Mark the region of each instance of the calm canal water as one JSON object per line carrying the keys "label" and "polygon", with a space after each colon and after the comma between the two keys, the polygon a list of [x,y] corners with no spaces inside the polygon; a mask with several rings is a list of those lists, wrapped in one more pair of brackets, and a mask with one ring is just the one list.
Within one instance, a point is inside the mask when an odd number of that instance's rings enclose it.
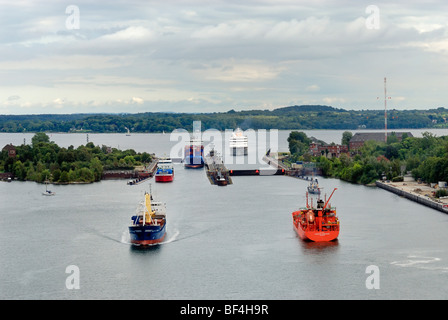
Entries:
{"label": "calm canal water", "polygon": [[[180,164],[175,164],[175,182],[167,184],[156,183],[152,180],[136,186],[128,186],[125,180],[104,181],[86,185],[51,186],[57,196],[47,197],[40,195],[46,186],[31,182],[0,182],[1,209],[0,214],[0,299],[263,299],[447,299],[448,261],[448,215],[425,207],[380,189],[355,185],[332,179],[320,178],[320,184],[328,195],[338,187],[330,203],[336,207],[341,223],[339,241],[327,244],[307,243],[300,240],[293,230],[291,213],[305,204],[306,181],[284,176],[233,177],[233,184],[225,187],[211,186],[203,170],[187,170]],[[150,183],[156,197],[167,203],[167,239],[162,245],[144,249],[130,245],[127,230],[131,218]],[[159,154],[170,152],[169,135],[92,135],[88,138],[96,145],[106,144]],[[51,139],[62,146],[85,144],[85,135],[53,134]],[[67,290],[66,282],[71,273],[65,273],[68,266],[79,267],[79,289]],[[372,265],[377,267],[379,289],[367,289],[366,282],[371,274],[365,270]],[[1,145],[23,143],[23,134],[0,134]],[[289,132],[279,132],[279,150],[287,146],[286,138]],[[329,132],[319,132],[316,137],[321,138]]]}

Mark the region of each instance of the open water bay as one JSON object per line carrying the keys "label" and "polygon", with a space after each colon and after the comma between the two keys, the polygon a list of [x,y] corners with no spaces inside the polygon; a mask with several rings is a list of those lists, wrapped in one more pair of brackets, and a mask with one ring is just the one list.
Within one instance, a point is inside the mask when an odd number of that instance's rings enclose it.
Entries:
{"label": "open water bay", "polygon": [[[44,185],[31,182],[0,182],[0,299],[223,299],[289,299],[447,299],[448,261],[448,215],[400,197],[381,189],[350,184],[334,179],[319,178],[320,185],[328,196],[337,187],[330,204],[336,207],[341,223],[339,241],[325,244],[305,243],[296,236],[292,226],[292,212],[305,205],[306,181],[284,176],[257,176],[233,177],[233,184],[223,187],[211,185],[203,170],[185,169],[182,164],[175,164],[175,182],[162,184],[151,181],[129,187],[126,180],[113,180],[84,185],[52,185],[56,197],[41,196]],[[163,244],[148,248],[130,246],[127,228],[144,192],[149,190],[150,182],[155,196],[167,204],[167,236]],[[163,135],[103,135],[124,149],[170,154]],[[68,289],[66,283],[71,274],[65,272],[70,265],[79,268],[79,289]],[[76,144],[77,135],[53,135],[53,140],[61,146]],[[379,289],[369,289],[369,266],[377,267]],[[22,134],[2,135],[0,139],[2,145],[11,142],[16,145],[24,140]],[[100,135],[89,135],[95,145],[107,144]]]}

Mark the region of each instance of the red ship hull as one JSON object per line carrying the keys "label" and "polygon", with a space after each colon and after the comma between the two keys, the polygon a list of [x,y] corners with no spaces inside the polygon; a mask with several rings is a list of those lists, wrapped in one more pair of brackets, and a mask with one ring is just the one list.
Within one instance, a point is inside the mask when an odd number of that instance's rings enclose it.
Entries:
{"label": "red ship hull", "polygon": [[155,177],[155,181],[158,182],[172,182],[174,178],[174,175],[156,175]]}
{"label": "red ship hull", "polygon": [[334,231],[310,231],[304,230],[302,225],[300,224],[301,223],[297,224],[294,223],[293,225],[296,232],[302,240],[306,241],[321,242],[326,242],[333,241],[337,239],[339,234],[339,229]]}
{"label": "red ship hull", "polygon": [[131,243],[135,245],[139,245],[143,246],[148,245],[152,245],[160,243],[163,241],[166,235],[165,233],[161,238],[150,240],[131,240]]}
{"label": "red ship hull", "polygon": [[185,167],[188,168],[200,168],[204,167],[204,164],[185,164]]}
{"label": "red ship hull", "polygon": [[310,206],[309,207],[307,195],[307,203],[306,207],[292,213],[293,223],[294,229],[301,239],[306,241],[323,242],[335,241],[338,238],[340,229],[339,220],[336,214],[336,208],[332,208],[331,206],[327,206],[331,197],[336,189],[335,189],[326,203],[319,199],[316,207]]}

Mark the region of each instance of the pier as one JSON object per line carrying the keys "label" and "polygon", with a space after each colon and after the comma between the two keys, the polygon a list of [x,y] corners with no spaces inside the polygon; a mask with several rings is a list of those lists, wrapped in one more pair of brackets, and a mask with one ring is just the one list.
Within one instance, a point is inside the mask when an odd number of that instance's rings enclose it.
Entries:
{"label": "pier", "polygon": [[308,176],[317,176],[322,174],[321,169],[316,167],[313,163],[305,163],[298,167],[294,167],[292,168],[285,164],[281,161],[275,155],[277,154],[269,152],[263,157],[263,160],[273,168],[270,170],[274,170],[277,168],[275,175],[285,175],[300,178],[308,181]]}
{"label": "pier", "polygon": [[263,157],[263,161],[264,161],[269,165],[275,168],[282,169],[285,171],[283,172],[288,172],[292,170],[287,166],[281,162],[278,161],[278,158],[272,157],[270,152],[268,151],[266,155]]}
{"label": "pier", "polygon": [[221,157],[216,154],[214,150],[211,150],[210,152],[204,159],[207,175],[209,179],[211,184],[222,185],[232,184],[231,176],[263,176],[284,175],[288,175],[292,172],[287,166],[283,164],[279,164],[277,160],[266,155],[263,160],[271,166],[267,168],[253,169],[228,169],[224,164]]}
{"label": "pier", "polygon": [[376,181],[376,186],[421,204],[448,214],[448,203],[445,199],[443,200],[438,199],[431,197],[431,193],[432,193],[434,189],[426,186],[417,184],[418,183],[406,182],[394,183],[390,182]]}
{"label": "pier", "polygon": [[137,174],[135,170],[104,170],[102,176],[102,180],[122,179],[126,179],[135,178],[137,177]]}
{"label": "pier", "polygon": [[11,182],[14,177],[12,173],[7,172],[5,173],[0,173],[0,181],[6,181]]}
{"label": "pier", "polygon": [[135,170],[135,175],[133,180],[128,181],[127,185],[137,185],[149,179],[154,176],[154,172],[156,171],[158,162],[158,158],[154,158],[151,163],[142,170]]}
{"label": "pier", "polygon": [[229,170],[230,177],[231,176],[260,176],[281,175],[286,175],[287,171],[285,169],[267,168],[265,169],[253,169],[233,170]]}

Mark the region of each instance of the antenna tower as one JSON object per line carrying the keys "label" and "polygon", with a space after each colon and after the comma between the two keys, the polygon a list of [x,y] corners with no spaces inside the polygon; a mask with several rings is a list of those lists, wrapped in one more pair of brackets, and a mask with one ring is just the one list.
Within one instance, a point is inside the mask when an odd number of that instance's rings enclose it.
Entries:
{"label": "antenna tower", "polygon": [[384,92],[385,98],[384,97],[385,114],[385,141],[387,144],[387,97],[386,80],[386,76],[384,79]]}

